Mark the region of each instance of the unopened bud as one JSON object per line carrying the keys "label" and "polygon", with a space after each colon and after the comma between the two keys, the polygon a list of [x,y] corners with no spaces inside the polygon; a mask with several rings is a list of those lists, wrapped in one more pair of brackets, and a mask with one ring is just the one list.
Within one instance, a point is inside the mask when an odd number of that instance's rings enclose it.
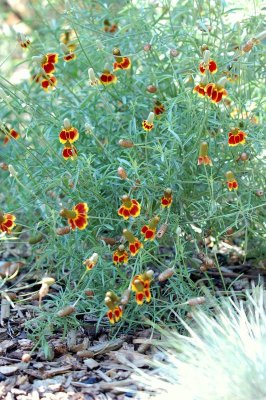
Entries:
{"label": "unopened bud", "polygon": [[130,140],[124,139],[120,139],[118,143],[119,145],[120,146],[126,148],[130,148],[134,146],[134,142],[133,142]]}
{"label": "unopened bud", "polygon": [[157,87],[154,85],[151,85],[147,86],[147,91],[151,93],[155,93],[157,91]]}
{"label": "unopened bud", "polygon": [[0,163],[0,168],[3,170],[7,171],[9,168],[8,169],[8,164],[7,164],[3,162]]}
{"label": "unopened bud", "polygon": [[241,161],[247,161],[248,159],[249,158],[247,153],[243,152],[243,154],[242,152],[239,158]]}
{"label": "unopened bud", "polygon": [[68,118],[65,118],[63,122],[63,125],[65,129],[70,129],[71,128],[71,124]]}
{"label": "unopened bud", "polygon": [[71,232],[71,230],[69,226],[64,226],[66,227],[61,227],[56,229],[56,231],[57,235],[58,235],[62,236],[67,234]]}
{"label": "unopened bud", "polygon": [[119,168],[118,166],[117,172],[119,177],[124,180],[128,178],[126,177],[128,177],[126,172],[124,168],[120,166]]}
{"label": "unopened bud", "polygon": [[187,301],[187,304],[191,306],[193,306],[205,303],[206,299],[205,297],[195,297],[197,298],[193,298]]}
{"label": "unopened bud", "polygon": [[132,292],[128,289],[126,289],[122,294],[120,303],[123,305],[124,305],[128,304],[130,297],[130,293]]}
{"label": "unopened bud", "polygon": [[10,176],[15,177],[18,175],[18,174],[14,168],[10,163],[8,166],[8,171],[9,169]]}
{"label": "unopened bud", "polygon": [[255,193],[256,196],[259,197],[263,197],[264,195],[264,194],[263,190],[257,190]]}
{"label": "unopened bud", "polygon": [[55,279],[51,277],[43,277],[41,281],[43,285],[44,284],[47,284],[49,286],[53,285],[55,283]]}
{"label": "unopened bud", "polygon": [[209,50],[205,50],[203,53],[203,62],[206,64],[208,64],[210,59],[210,52]]}
{"label": "unopened bud", "polygon": [[160,282],[162,282],[170,278],[174,274],[174,270],[172,268],[168,268],[170,269],[167,269],[160,274],[159,273],[158,280]]}
{"label": "unopened bud", "polygon": [[170,52],[170,56],[174,58],[176,58],[180,53],[176,50],[178,49],[171,49]]}
{"label": "unopened bud", "polygon": [[149,124],[153,124],[154,120],[154,113],[152,112],[150,112],[147,119],[147,123]]}
{"label": "unopened bud", "polygon": [[22,362],[27,363],[31,361],[31,355],[27,353],[25,353],[24,355],[23,353],[21,360]]}
{"label": "unopened bud", "polygon": [[162,224],[159,228],[157,232],[157,236],[156,234],[157,238],[159,238],[160,239],[166,232],[168,228],[168,224],[164,223],[165,224]]}
{"label": "unopened bud", "polygon": [[57,314],[58,317],[64,317],[70,315],[75,312],[75,307],[73,306],[68,306],[58,311]]}
{"label": "unopened bud", "polygon": [[246,53],[250,52],[252,49],[254,45],[254,43],[252,39],[251,39],[249,40],[248,40],[242,48],[242,52],[243,51]]}
{"label": "unopened bud", "polygon": [[150,46],[152,45],[148,43],[143,46],[143,49],[145,52],[149,52],[150,51],[152,46]]}

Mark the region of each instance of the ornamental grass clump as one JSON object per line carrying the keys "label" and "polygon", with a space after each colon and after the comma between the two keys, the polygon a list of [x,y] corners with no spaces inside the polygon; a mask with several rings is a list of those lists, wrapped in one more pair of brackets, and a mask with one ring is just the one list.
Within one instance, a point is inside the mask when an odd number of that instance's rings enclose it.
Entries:
{"label": "ornamental grass clump", "polygon": [[[57,282],[47,292],[33,316],[34,323],[25,321],[26,330],[41,344],[59,327],[65,332],[82,324],[81,314],[90,313],[96,318],[97,325],[112,326],[111,335],[118,329],[126,331],[146,324],[148,319],[171,326],[179,324],[176,315],[186,315],[188,298],[204,296],[204,286],[215,288],[210,270],[220,278],[219,289],[227,291],[229,283],[223,279],[218,253],[220,240],[227,240],[229,249],[236,237],[241,264],[249,258],[259,263],[266,228],[261,222],[265,200],[263,189],[265,173],[263,163],[263,102],[265,53],[262,15],[257,11],[253,16],[251,8],[239,21],[235,21],[237,11],[222,3],[203,3],[199,9],[191,0],[178,2],[121,2],[49,2],[30,2],[25,31],[21,28],[6,26],[6,37],[1,41],[6,57],[1,61],[0,154],[1,203],[0,224],[0,247],[10,243],[19,247],[24,240],[40,234],[42,239],[32,245],[26,266],[39,274],[50,276]],[[74,303],[76,312],[58,319],[58,312]],[[201,265],[197,253],[202,253],[213,265]],[[15,229],[15,221],[22,229],[21,240]],[[197,285],[195,276],[201,278],[204,285]],[[225,232],[234,229],[229,239]],[[14,30],[19,30],[17,42]]]}

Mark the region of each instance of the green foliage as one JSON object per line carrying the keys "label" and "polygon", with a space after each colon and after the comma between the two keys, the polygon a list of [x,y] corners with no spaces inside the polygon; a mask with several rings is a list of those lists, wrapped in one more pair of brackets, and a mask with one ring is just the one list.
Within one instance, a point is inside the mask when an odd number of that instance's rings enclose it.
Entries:
{"label": "green foliage", "polygon": [[[149,268],[159,272],[170,266],[175,268],[175,275],[161,289],[156,280],[152,285],[152,303],[138,307],[132,297],[117,328],[133,328],[142,321],[139,314],[156,322],[177,323],[173,311],[180,312],[179,304],[200,293],[190,278],[190,273],[198,267],[194,254],[200,250],[206,253],[205,237],[211,234],[217,244],[230,228],[243,239],[241,244],[247,256],[254,245],[259,249],[266,229],[262,222],[264,199],[256,195],[256,190],[262,189],[264,180],[262,159],[263,137],[263,76],[265,61],[263,43],[256,44],[251,51],[236,58],[237,50],[263,30],[263,17],[259,12],[246,18],[242,8],[230,10],[222,3],[188,1],[166,2],[160,5],[148,2],[118,2],[60,1],[32,2],[27,23],[33,29],[29,36],[33,44],[26,50],[16,47],[14,32],[8,37],[12,57],[17,62],[2,75],[0,85],[4,92],[0,113],[2,122],[20,132],[22,136],[1,148],[0,161],[13,165],[18,175],[13,177],[1,170],[1,209],[16,215],[17,221],[31,237],[41,232],[43,239],[35,244],[31,264],[41,275],[53,275],[62,288],[58,296],[49,298],[34,322],[36,336],[59,325],[64,331],[79,324],[77,315],[88,312],[96,316],[99,325],[106,312],[104,301],[106,291],[113,289],[119,296],[128,287],[133,276]],[[119,238],[126,227],[140,239],[140,228],[158,213],[162,223],[169,223],[167,234],[153,242],[145,242],[144,248],[124,267],[112,265],[112,249],[100,237]],[[204,43],[208,45],[212,58],[218,63],[218,72],[211,78],[215,83],[227,72],[231,78],[235,73],[239,79],[227,82],[228,100],[214,105],[207,97],[201,98],[192,92],[199,75],[199,63],[203,60],[200,48]],[[56,89],[46,94],[36,82],[22,76],[19,83],[13,83],[21,72],[29,71],[29,77],[39,72],[39,64],[31,57],[51,53],[60,53],[55,75],[58,81]],[[112,68],[114,47],[119,47],[123,55],[130,57],[133,66],[129,71],[117,71],[118,83],[114,85],[89,87],[87,70],[92,67],[99,78],[107,62]],[[71,208],[80,201],[89,204],[89,224],[84,231],[74,231],[64,236],[57,235],[56,229],[66,224],[59,214],[61,207]],[[57,138],[66,117],[79,132],[81,137],[75,144],[78,152],[77,160],[64,160],[61,153],[63,147]],[[117,215],[122,195],[129,193],[143,205],[140,217],[128,222]],[[68,28],[74,30],[77,59],[68,63],[64,62],[59,37]],[[155,119],[155,128],[149,132],[142,130],[142,123],[153,109],[155,95],[167,111]],[[228,131],[239,125],[247,134],[247,144],[230,148],[227,143]],[[213,167],[196,165],[201,141],[208,141]],[[77,313],[59,321],[56,311],[77,301]],[[238,192],[229,192],[226,185],[225,172],[233,170],[239,185]],[[166,187],[173,189],[173,205],[168,209],[160,208],[160,200]],[[84,273],[83,261],[94,253],[99,253],[99,261],[93,269]],[[105,18],[119,26],[116,33],[103,31]],[[136,144],[131,148],[123,148],[117,144],[120,139],[129,139]],[[122,181],[116,172],[120,165],[127,171],[128,179]],[[156,94],[149,93],[146,89],[149,84],[158,87]],[[237,161],[242,152],[248,153],[248,161]],[[94,291],[94,298],[88,298],[84,292],[89,289]],[[143,51],[143,45],[151,43],[151,51]],[[179,55],[173,58],[169,51],[176,48]],[[243,19],[235,20],[243,11]],[[10,60],[2,60],[4,68]],[[91,125],[91,131],[85,128],[85,124]]]}

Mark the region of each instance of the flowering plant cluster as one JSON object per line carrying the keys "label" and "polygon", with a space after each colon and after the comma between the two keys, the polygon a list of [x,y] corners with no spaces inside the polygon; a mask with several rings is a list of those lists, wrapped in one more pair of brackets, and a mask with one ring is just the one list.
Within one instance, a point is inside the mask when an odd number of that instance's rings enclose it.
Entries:
{"label": "flowering plant cluster", "polygon": [[[7,144],[0,153],[1,182],[0,243],[11,241],[19,246],[20,229],[28,235],[34,261],[39,269],[45,268],[61,285],[60,302],[73,301],[70,306],[84,312],[89,310],[99,318],[106,316],[112,325],[126,321],[130,324],[139,323],[139,311],[156,314],[154,319],[172,321],[181,296],[199,295],[199,290],[191,278],[191,273],[208,276],[208,271],[218,265],[208,254],[218,251],[221,238],[232,250],[234,233],[243,239],[242,257],[259,246],[264,233],[260,220],[263,208],[262,133],[262,86],[263,44],[266,36],[261,27],[261,17],[256,15],[256,24],[246,24],[244,30],[228,21],[226,12],[221,4],[210,8],[204,3],[200,12],[194,10],[194,4],[189,0],[186,5],[179,2],[163,6],[148,1],[143,9],[134,1],[122,7],[119,1],[104,5],[99,2],[80,2],[70,7],[66,1],[64,13],[60,12],[46,26],[38,18],[43,14],[40,5],[36,1],[36,26],[40,23],[40,29],[18,34],[17,43],[10,32],[10,43],[20,62],[8,70],[0,88],[1,104],[0,146]],[[201,264],[195,255],[200,252],[211,262]],[[188,5],[195,11],[186,13]],[[180,23],[180,32],[174,27]]]}

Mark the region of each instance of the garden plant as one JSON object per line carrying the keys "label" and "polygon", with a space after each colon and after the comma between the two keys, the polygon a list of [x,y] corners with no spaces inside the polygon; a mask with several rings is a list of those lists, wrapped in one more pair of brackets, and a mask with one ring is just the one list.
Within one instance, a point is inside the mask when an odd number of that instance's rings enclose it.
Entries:
{"label": "garden plant", "polygon": [[[229,293],[238,277],[235,273],[229,282],[221,268],[231,263],[232,253],[239,263],[261,268],[265,252],[265,198],[263,190],[265,171],[263,160],[263,112],[265,108],[265,29],[259,3],[233,5],[217,1],[91,1],[31,0],[22,21],[1,32],[1,43],[0,128],[0,256],[3,263],[16,263],[15,269],[2,274],[1,293],[15,307],[31,306],[24,322],[25,333],[49,355],[49,336],[58,331],[63,338],[70,332],[83,326],[85,316],[98,329],[104,327],[112,338],[122,333],[133,332],[152,323],[183,330],[177,315],[185,317],[194,303],[190,299]],[[227,254],[220,256],[220,242],[227,243]],[[7,11],[3,9],[3,21]]]}

